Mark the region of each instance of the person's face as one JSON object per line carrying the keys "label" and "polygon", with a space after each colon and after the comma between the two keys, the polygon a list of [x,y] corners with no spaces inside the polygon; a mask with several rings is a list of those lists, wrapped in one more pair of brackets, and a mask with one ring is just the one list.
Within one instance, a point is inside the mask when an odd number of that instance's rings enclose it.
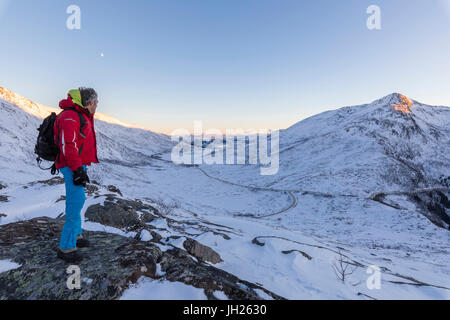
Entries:
{"label": "person's face", "polygon": [[98,99],[97,99],[93,101],[87,106],[87,108],[91,114],[93,114],[97,111],[96,110],[98,103]]}

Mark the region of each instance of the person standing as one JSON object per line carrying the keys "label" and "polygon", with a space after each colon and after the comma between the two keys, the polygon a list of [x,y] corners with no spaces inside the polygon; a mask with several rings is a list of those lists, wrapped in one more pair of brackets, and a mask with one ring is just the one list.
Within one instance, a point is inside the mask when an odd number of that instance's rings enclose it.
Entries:
{"label": "person standing", "polygon": [[65,222],[61,235],[57,257],[71,263],[81,261],[83,258],[77,249],[84,247],[88,247],[90,244],[88,240],[83,238],[81,226],[81,211],[84,205],[86,198],[85,191],[86,183],[90,182],[87,172],[87,167],[94,163],[99,163],[97,155],[96,136],[94,125],[94,116],[98,103],[98,96],[95,90],[91,88],[80,87],[79,89],[70,90],[66,99],[60,101],[59,106],[63,110],[57,117],[53,128],[54,132],[55,142],[59,149],[59,153],[55,162],[56,169],[60,169],[64,177],[66,192],[66,199]]}

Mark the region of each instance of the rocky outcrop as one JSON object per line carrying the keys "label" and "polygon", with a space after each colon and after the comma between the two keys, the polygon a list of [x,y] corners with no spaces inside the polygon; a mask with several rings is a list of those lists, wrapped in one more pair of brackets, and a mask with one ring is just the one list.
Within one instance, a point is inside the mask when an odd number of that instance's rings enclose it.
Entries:
{"label": "rocky outcrop", "polygon": [[119,189],[113,185],[108,185],[107,188],[108,191],[116,193],[120,195],[121,196],[123,196],[120,190],[121,189]]}
{"label": "rocky outcrop", "polygon": [[101,223],[101,224],[125,230],[134,230],[145,226],[145,224],[151,222],[158,214],[156,209],[150,205],[144,204],[140,201],[122,199],[112,196],[108,196],[104,203],[105,204],[96,204],[89,207],[85,213],[85,218],[89,221]]}
{"label": "rocky outcrop", "polygon": [[[235,230],[228,227],[219,225],[209,222],[204,219],[189,219],[175,220],[173,214],[170,218],[171,212],[164,209],[164,205],[158,205],[158,209],[138,199],[133,200],[121,198],[113,194],[95,196],[94,198],[105,197],[104,203],[98,203],[87,208],[85,215],[87,221],[95,222],[120,229],[124,231],[137,231],[136,239],[140,240],[142,231],[146,230],[157,240],[161,238],[154,230],[179,234],[188,237],[194,237],[205,233],[210,232],[227,240],[231,239],[228,234],[236,234]],[[164,222],[159,221],[161,225],[157,227],[159,218],[165,220]],[[161,213],[161,206],[163,209]]]}
{"label": "rocky outcrop", "polygon": [[41,184],[45,184],[51,186],[60,184],[64,184],[64,178],[63,178],[59,176],[55,176],[47,180],[42,180],[30,183],[29,185]]}
{"label": "rocky outcrop", "polygon": [[220,256],[219,254],[209,247],[204,245],[193,239],[189,238],[188,238],[183,242],[183,246],[186,250],[189,253],[201,261],[208,261],[214,264],[218,263],[223,261]]}
{"label": "rocky outcrop", "polygon": [[410,199],[415,203],[420,212],[428,218],[431,222],[440,227],[450,230],[450,199],[449,201],[450,192],[444,191],[432,190],[434,191],[423,192],[410,195]]}
{"label": "rocky outcrop", "polygon": [[[156,243],[149,241],[145,242],[119,235],[95,231],[84,231],[83,235],[91,241],[91,247],[80,249],[85,259],[78,265],[81,272],[81,288],[72,290],[67,288],[67,270],[68,264],[56,257],[60,233],[64,224],[61,220],[42,217],[0,226],[0,259],[10,259],[22,266],[16,269],[0,273],[0,300],[5,299],[117,299],[131,283],[135,283],[141,277],[181,282],[203,289],[208,299],[215,299],[213,292],[220,289],[229,299],[261,299],[255,290],[259,288],[274,299],[284,299],[258,285],[242,280],[233,275],[209,265],[194,260],[186,251],[175,247],[163,252]],[[160,264],[162,273],[155,272]]]}
{"label": "rocky outcrop", "polygon": [[425,188],[409,191],[390,192],[386,193],[382,192],[376,193],[369,197],[370,200],[376,201],[384,205],[400,210],[404,210],[397,202],[389,197],[393,196],[398,197],[403,197],[414,204],[415,204],[417,211],[427,218],[435,225],[445,229],[450,230],[450,189],[446,187],[434,187],[432,188]]}

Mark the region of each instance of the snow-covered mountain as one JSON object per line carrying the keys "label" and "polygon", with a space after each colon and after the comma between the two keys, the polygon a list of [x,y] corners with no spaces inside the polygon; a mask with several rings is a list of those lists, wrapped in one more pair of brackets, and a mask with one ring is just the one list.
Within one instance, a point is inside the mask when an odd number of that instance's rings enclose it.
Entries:
{"label": "snow-covered mountain", "polygon": [[[387,194],[402,192],[406,193],[424,189],[438,189],[447,187],[450,174],[450,108],[441,106],[428,106],[397,93],[393,93],[369,104],[347,107],[322,113],[304,120],[280,132],[280,145],[279,149],[280,167],[276,175],[263,176],[256,174],[258,167],[252,166],[204,167],[211,175],[219,174],[222,178],[249,185],[265,188],[298,191],[307,191],[331,195],[347,195],[357,197],[371,197],[380,193]],[[447,218],[446,225],[450,222]]]}
{"label": "snow-covered mountain", "polygon": [[[282,133],[281,157],[284,157],[282,171],[286,173],[280,180],[274,181],[274,186],[279,185],[306,188],[311,185],[318,191],[352,193],[370,193],[383,190],[401,190],[437,186],[442,175],[450,176],[450,108],[429,106],[409,99],[402,95],[395,93],[366,105],[344,108],[334,111],[326,112],[296,124]],[[293,162],[298,164],[295,168],[289,167]]]}
{"label": "snow-covered mountain", "polygon": [[[48,172],[42,172],[36,171],[36,156],[33,149],[37,138],[37,129],[45,118],[52,112],[59,113],[62,109],[45,106],[34,102],[7,89],[0,87],[0,128],[1,132],[0,147],[0,171],[9,172],[11,160],[15,163],[18,173],[1,177],[4,182],[25,182],[30,176],[48,176]],[[170,137],[128,124],[112,117],[101,113],[95,113],[95,124],[98,142],[98,155],[103,163],[118,163],[129,166],[142,165],[151,161],[150,157],[157,153],[169,150],[172,145]]]}
{"label": "snow-covered mountain", "polygon": [[[418,299],[450,299],[450,234],[448,230],[450,165],[450,108],[426,105],[395,93],[371,103],[330,111],[308,118],[280,132],[279,172],[272,176],[261,176],[259,165],[176,165],[170,161],[172,144],[169,137],[111,122],[96,121],[101,164],[90,167],[88,173],[103,188],[98,196],[89,196],[82,214],[90,207],[103,204],[111,185],[119,189],[124,197],[150,203],[164,213],[165,218],[151,222],[171,244],[181,248],[186,237],[192,237],[217,251],[223,260],[215,266],[241,278],[262,285],[267,289],[289,299]],[[0,201],[0,225],[41,216],[58,217],[64,210],[64,201],[59,201],[64,192],[64,185],[35,183],[39,179],[49,179],[50,173],[37,169],[33,152],[38,127],[44,117],[52,110],[10,93],[0,95],[0,191],[6,202]],[[337,279],[332,267],[343,254],[356,270],[343,281]],[[366,284],[368,266],[377,266],[381,272],[381,289],[370,289]],[[129,295],[141,299],[157,287],[150,279]],[[83,225],[88,230],[102,230],[103,226],[89,222]],[[107,231],[135,237],[135,233],[129,234],[108,227]]]}
{"label": "snow-covered mountain", "polygon": [[[229,166],[230,175],[236,170],[235,179],[253,179],[252,183],[258,186],[277,188],[313,190],[318,192],[371,194],[376,191],[399,190],[437,186],[441,178],[450,176],[450,108],[446,107],[430,106],[411,100],[400,94],[395,93],[368,104],[343,108],[322,113],[304,120],[280,132],[280,169],[276,175],[262,176],[258,175],[242,176],[240,166]],[[228,171],[217,168],[224,174]]]}

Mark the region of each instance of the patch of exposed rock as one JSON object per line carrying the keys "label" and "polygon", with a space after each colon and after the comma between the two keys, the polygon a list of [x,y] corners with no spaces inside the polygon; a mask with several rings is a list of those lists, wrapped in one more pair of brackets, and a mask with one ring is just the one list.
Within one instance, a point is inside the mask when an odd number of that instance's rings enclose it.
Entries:
{"label": "patch of exposed rock", "polygon": [[186,250],[189,253],[201,261],[207,261],[212,263],[215,264],[223,261],[220,256],[219,254],[209,247],[204,245],[193,239],[189,238],[188,238],[183,242],[183,246]]}
{"label": "patch of exposed rock", "polygon": [[416,204],[420,212],[426,216],[431,222],[440,227],[450,230],[450,199],[449,201],[450,192],[440,191],[433,191],[423,192],[410,196],[410,197]]}
{"label": "patch of exposed rock", "polygon": [[[143,230],[148,230],[156,241],[162,237],[154,232],[156,230],[178,233],[191,238],[205,233],[210,232],[227,240],[231,239],[228,234],[236,234],[234,229],[212,223],[205,220],[191,219],[175,220],[163,214],[156,208],[137,199],[133,200],[120,198],[113,194],[102,195],[105,199],[103,204],[99,203],[88,207],[85,213],[85,217],[87,221],[95,222],[120,229],[124,231],[137,231],[136,239],[140,239],[140,235]],[[158,227],[150,223],[157,219],[163,219],[167,222],[167,227],[163,226]],[[196,233],[192,233],[193,229]]]}
{"label": "patch of exposed rock", "polygon": [[119,194],[121,196],[123,196],[120,190],[121,189],[119,189],[113,185],[108,185],[107,188],[108,191]]}
{"label": "patch of exposed rock", "polygon": [[[79,265],[81,272],[81,289],[69,290],[66,283],[69,276],[66,272],[68,264],[56,257],[60,233],[63,225],[63,221],[42,217],[0,226],[0,259],[10,259],[22,266],[16,269],[0,273],[0,299],[55,299],[59,300],[90,299],[117,299],[131,283],[135,283],[142,276],[158,279],[181,282],[204,290],[207,299],[214,299],[213,292],[217,290],[223,291],[229,299],[261,299],[254,289],[259,289],[275,299],[285,299],[257,285],[240,279],[233,275],[209,265],[195,261],[185,250],[174,248],[163,252],[155,243],[139,241],[135,239],[98,231],[84,231],[84,235],[91,241],[91,247],[79,249],[85,258]],[[160,264],[163,275],[156,275],[156,264]]]}
{"label": "patch of exposed rock", "polygon": [[40,181],[30,183],[30,185],[34,185],[38,183],[41,184],[45,184],[51,186],[60,184],[64,184],[65,183],[64,178],[57,176],[56,176],[46,180],[38,180]]}
{"label": "patch of exposed rock", "polygon": [[[157,209],[138,200],[129,200],[108,196],[103,204],[96,204],[88,207],[85,213],[85,217],[87,221],[95,222],[120,229],[126,231],[136,231],[135,240],[141,240],[143,230],[148,231],[151,235],[154,242],[160,243],[163,237],[155,231],[157,229],[166,231],[170,231],[166,229],[157,228],[149,224],[156,218],[161,218],[166,219],[167,223],[175,230],[179,232],[184,233],[183,229],[178,222],[172,219],[162,216]],[[204,245],[189,237],[182,243],[188,253],[195,257],[200,261],[206,261],[215,264],[223,261],[218,253],[209,247]]]}
{"label": "patch of exposed rock", "polygon": [[146,224],[152,221],[158,215],[158,211],[152,206],[145,204],[140,201],[117,198],[111,195],[106,198],[103,204],[96,204],[88,207],[85,213],[85,217],[87,221],[97,222],[107,226],[109,226],[125,230],[135,230],[146,226]]}

